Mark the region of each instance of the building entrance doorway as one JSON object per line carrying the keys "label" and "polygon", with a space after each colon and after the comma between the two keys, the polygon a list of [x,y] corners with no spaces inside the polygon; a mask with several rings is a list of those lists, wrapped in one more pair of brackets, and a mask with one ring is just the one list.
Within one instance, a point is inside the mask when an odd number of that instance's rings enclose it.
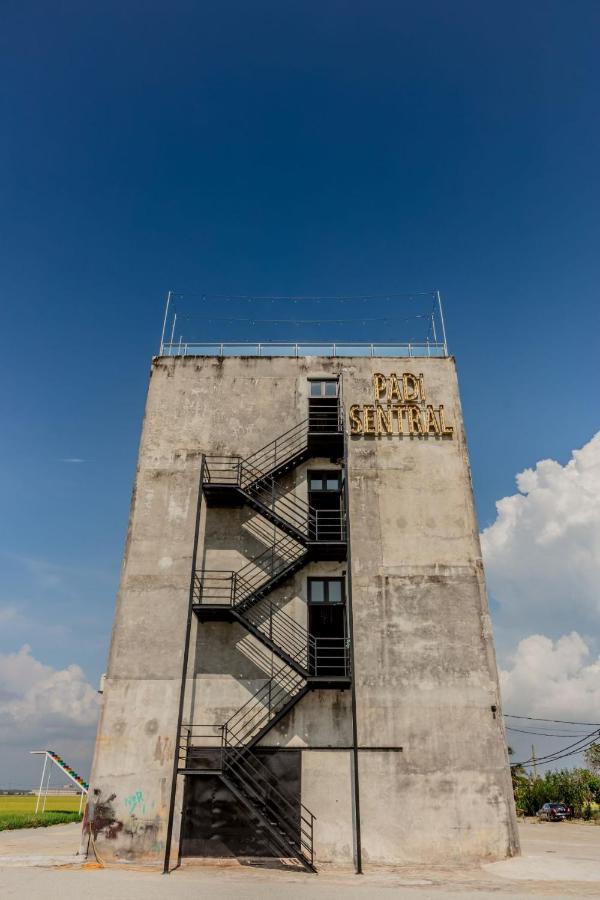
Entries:
{"label": "building entrance doorway", "polygon": [[310,379],[309,384],[309,431],[316,433],[336,432],[339,428],[339,383],[337,379]]}
{"label": "building entrance doorway", "polygon": [[346,614],[343,578],[309,578],[308,583],[308,623],[311,640],[309,659],[311,674],[321,677],[348,675],[348,647],[346,621]]}
{"label": "building entrance doorway", "polygon": [[314,519],[311,536],[313,540],[328,541],[342,541],[343,512],[342,507],[342,470],[329,469],[331,470],[309,471],[308,476],[308,500],[310,508],[314,511]]}

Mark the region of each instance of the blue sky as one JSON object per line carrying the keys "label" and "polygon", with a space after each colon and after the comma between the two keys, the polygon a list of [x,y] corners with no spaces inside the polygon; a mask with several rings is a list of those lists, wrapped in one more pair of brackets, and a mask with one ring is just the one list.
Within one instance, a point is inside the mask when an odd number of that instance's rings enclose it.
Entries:
{"label": "blue sky", "polygon": [[[104,670],[150,359],[156,353],[166,290],[245,294],[352,294],[441,289],[446,305],[449,344],[458,361],[481,528],[495,522],[495,500],[515,493],[515,474],[549,457],[563,464],[598,431],[599,125],[598,108],[600,7],[594,2],[458,2],[285,3],[105,2],[101,9],[71,1],[48,5],[19,1],[4,4],[1,45],[0,244],[4,335],[0,548],[2,562],[0,652],[12,653],[27,641],[36,660],[58,671],[77,663],[93,686]],[[227,338],[226,326],[211,324],[205,336]],[[370,338],[369,326],[361,326],[355,339]]]}

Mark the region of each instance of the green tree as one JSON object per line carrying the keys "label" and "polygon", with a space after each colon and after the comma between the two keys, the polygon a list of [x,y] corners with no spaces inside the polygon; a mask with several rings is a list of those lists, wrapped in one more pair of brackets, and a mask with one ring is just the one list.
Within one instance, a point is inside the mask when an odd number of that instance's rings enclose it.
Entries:
{"label": "green tree", "polygon": [[593,743],[584,753],[584,755],[587,765],[592,772],[600,774],[600,743]]}
{"label": "green tree", "polygon": [[600,776],[586,769],[578,769],[568,770],[564,769],[545,772],[544,776],[536,778],[524,777],[513,778],[516,806],[530,816],[535,814],[545,802],[562,802],[573,807],[576,816],[582,816],[591,803],[600,803]]}
{"label": "green tree", "polygon": [[[513,791],[516,800],[520,783],[523,779],[527,779],[527,775],[523,765],[519,763],[513,764],[511,762],[511,775]],[[513,748],[509,745],[507,748],[510,759],[514,754]]]}

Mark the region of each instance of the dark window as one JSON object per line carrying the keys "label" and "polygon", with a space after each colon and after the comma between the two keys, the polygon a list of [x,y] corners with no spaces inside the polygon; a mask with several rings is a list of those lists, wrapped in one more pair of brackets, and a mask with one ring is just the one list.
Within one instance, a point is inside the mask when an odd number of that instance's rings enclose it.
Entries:
{"label": "dark window", "polygon": [[309,491],[326,491],[339,492],[341,489],[341,473],[335,470],[328,470],[330,471],[309,472],[308,476],[309,482]]}
{"label": "dark window", "polygon": [[317,398],[321,397],[336,398],[338,395],[338,380],[333,380],[309,380],[309,394],[311,398]]}
{"label": "dark window", "polygon": [[343,578],[308,578],[308,602],[312,604],[340,604],[344,602]]}

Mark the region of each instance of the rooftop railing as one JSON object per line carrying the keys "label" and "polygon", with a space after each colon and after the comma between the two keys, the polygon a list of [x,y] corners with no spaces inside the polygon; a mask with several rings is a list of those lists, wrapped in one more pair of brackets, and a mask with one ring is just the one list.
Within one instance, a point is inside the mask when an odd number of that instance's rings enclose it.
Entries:
{"label": "rooftop railing", "polygon": [[413,358],[424,357],[448,357],[447,346],[443,343],[438,342],[406,343],[330,343],[326,342],[314,343],[285,343],[277,342],[243,343],[187,343],[181,341],[177,343],[163,343],[162,348],[162,356],[269,357],[299,357],[314,356],[337,357],[409,357]]}

